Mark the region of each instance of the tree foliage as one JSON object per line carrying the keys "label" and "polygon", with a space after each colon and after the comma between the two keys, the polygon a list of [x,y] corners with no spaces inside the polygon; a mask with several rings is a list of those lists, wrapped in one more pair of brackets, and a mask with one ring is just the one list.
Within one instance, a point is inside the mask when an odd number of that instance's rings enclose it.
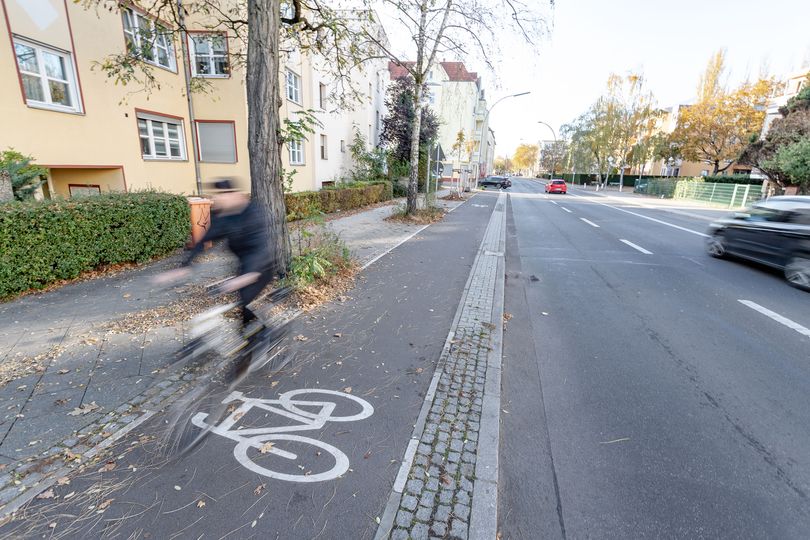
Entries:
{"label": "tree foliage", "polygon": [[680,149],[685,159],[711,164],[713,175],[726,170],[737,160],[751,136],[760,132],[765,118],[765,106],[772,87],[772,81],[764,79],[753,82],[745,82],[735,89],[729,90],[724,86],[725,64],[724,52],[720,51],[713,56],[700,80],[697,91],[698,101],[681,109],[676,128],[672,134],[672,140]]}
{"label": "tree foliage", "polygon": [[564,166],[568,158],[569,147],[566,141],[557,141],[545,143],[540,153],[540,159],[539,161],[541,170],[552,174]]}
{"label": "tree foliage", "polygon": [[25,155],[11,148],[0,153],[0,171],[4,171],[10,178],[13,193],[15,200],[24,200],[33,198],[33,194],[40,186],[44,184],[47,173],[46,169],[37,165],[32,164],[33,158]]}
{"label": "tree foliage", "polygon": [[502,157],[497,157],[495,158],[493,166],[496,173],[501,174],[511,172],[513,168],[513,164],[511,159],[507,155]]}
{"label": "tree foliage", "polygon": [[537,145],[527,144],[520,144],[517,148],[512,159],[514,166],[521,171],[530,171],[537,164],[539,149]]}
{"label": "tree foliage", "polygon": [[[414,124],[416,117],[416,112],[414,106],[414,97],[416,86],[413,78],[407,76],[394,81],[389,87],[386,95],[385,104],[388,111],[382,122],[381,141],[390,148],[391,156],[397,161],[405,163],[410,162],[410,157]],[[423,151],[438,135],[439,121],[434,112],[428,108],[422,108],[420,112],[422,127],[419,132],[419,142],[418,147]]]}

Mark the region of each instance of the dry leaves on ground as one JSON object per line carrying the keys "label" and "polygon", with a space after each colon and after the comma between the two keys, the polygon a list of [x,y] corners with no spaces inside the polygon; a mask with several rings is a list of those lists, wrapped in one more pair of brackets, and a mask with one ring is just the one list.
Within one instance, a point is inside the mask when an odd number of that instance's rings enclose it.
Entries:
{"label": "dry leaves on ground", "polygon": [[265,483],[258,485],[253,491],[255,495],[260,495],[264,489],[265,489],[266,485]]}
{"label": "dry leaves on ground", "polygon": [[88,414],[101,408],[97,405],[95,401],[88,404],[84,404],[79,407],[74,408],[71,412],[67,413],[67,415],[72,416],[79,416]]}
{"label": "dry leaves on ground", "polygon": [[59,357],[65,351],[64,347],[58,346],[50,348],[47,352],[32,356],[8,356],[0,365],[0,387],[4,386],[10,382],[30,374],[43,372],[50,361]]}
{"label": "dry leaves on ground", "polygon": [[98,472],[102,473],[109,472],[115,469],[116,467],[116,462],[112,460],[105,462],[105,465],[100,468]]}
{"label": "dry leaves on ground", "polygon": [[436,207],[429,207],[431,208],[419,209],[409,215],[405,214],[404,210],[396,212],[384,220],[386,221],[410,224],[423,225],[432,224],[441,221],[446,213],[444,209]]}
{"label": "dry leaves on ground", "polygon": [[41,493],[35,498],[40,499],[50,499],[55,498],[55,494],[53,490],[54,489],[48,489],[48,490]]}
{"label": "dry leaves on ground", "polygon": [[274,445],[272,442],[265,442],[260,448],[260,453],[263,454],[269,453],[272,449]]}
{"label": "dry leaves on ground", "polygon": [[197,508],[203,508],[206,506],[206,502],[202,500],[199,500],[196,505]]}

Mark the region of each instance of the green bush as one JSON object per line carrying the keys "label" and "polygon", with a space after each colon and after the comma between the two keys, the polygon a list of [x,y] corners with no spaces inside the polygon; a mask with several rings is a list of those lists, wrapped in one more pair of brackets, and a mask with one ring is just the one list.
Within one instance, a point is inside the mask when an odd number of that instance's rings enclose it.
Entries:
{"label": "green bush", "polygon": [[0,299],[31,289],[39,289],[54,281],[75,278],[84,272],[102,265],[130,262],[144,262],[182,246],[188,237],[190,228],[190,212],[187,200],[181,196],[160,193],[145,192],[139,193],[101,195],[77,200],[32,202],[17,202],[0,205]]}
{"label": "green bush", "polygon": [[718,175],[714,176],[710,175],[703,177],[703,181],[707,183],[723,183],[738,184],[761,185],[763,181],[762,179],[752,178],[747,174],[735,174],[731,175]]}
{"label": "green bush", "polygon": [[339,186],[315,192],[301,192],[285,194],[285,199],[288,221],[293,221],[310,217],[320,213],[328,213],[359,208],[380,202],[390,200],[393,196],[391,183],[386,181],[378,182],[362,182],[352,183],[350,187]]}

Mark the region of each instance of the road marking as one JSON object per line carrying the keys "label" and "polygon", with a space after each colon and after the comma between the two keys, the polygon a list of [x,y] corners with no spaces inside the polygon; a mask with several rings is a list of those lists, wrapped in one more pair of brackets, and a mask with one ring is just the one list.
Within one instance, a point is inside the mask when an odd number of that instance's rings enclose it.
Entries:
{"label": "road marking", "polygon": [[[604,206],[651,221],[686,232],[706,238],[710,236],[704,233],[676,225],[671,223],[647,216],[634,212],[626,210],[604,203],[597,201],[591,201],[594,203]],[[572,194],[574,197],[583,198],[587,198],[580,195]]]}
{"label": "road marking", "polygon": [[595,228],[600,228],[600,226],[585,218],[580,218],[581,220]]}
{"label": "road marking", "polygon": [[565,207],[563,207],[561,206],[560,208],[565,211],[569,213],[572,213],[572,211]]}
{"label": "road marking", "polygon": [[559,205],[556,201],[551,201],[553,205],[554,204],[559,206]]}
{"label": "road marking", "polygon": [[760,305],[752,301],[739,299],[738,301],[744,305],[753,309],[795,331],[805,336],[810,337],[810,329],[807,328]]}
{"label": "road marking", "polygon": [[621,242],[643,253],[648,255],[652,255],[653,253],[625,239],[620,239]]}

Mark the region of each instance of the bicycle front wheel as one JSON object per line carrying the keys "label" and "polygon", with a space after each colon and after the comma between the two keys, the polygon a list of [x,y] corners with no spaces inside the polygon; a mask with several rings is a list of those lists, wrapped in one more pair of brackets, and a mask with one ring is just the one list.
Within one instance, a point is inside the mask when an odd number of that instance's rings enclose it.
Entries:
{"label": "bicycle front wheel", "polygon": [[[234,456],[239,463],[248,469],[260,475],[280,480],[293,482],[308,483],[325,481],[334,479],[346,473],[349,468],[349,461],[347,456],[339,449],[327,443],[312,438],[289,434],[267,434],[240,440],[234,449]],[[301,445],[313,446],[317,449],[313,454],[318,457],[316,461],[322,461],[324,452],[330,454],[335,464],[326,471],[313,473],[307,466],[299,463],[305,452],[294,453],[289,451],[290,447],[284,444],[285,449],[275,448],[277,441],[285,441],[293,443],[299,443],[295,446],[300,449]],[[294,467],[302,471],[301,473],[291,473],[279,471],[268,468],[277,466],[288,470]],[[257,459],[268,462],[266,467],[257,463]],[[267,449],[262,454],[262,448]],[[272,446],[266,444],[272,442]]]}

